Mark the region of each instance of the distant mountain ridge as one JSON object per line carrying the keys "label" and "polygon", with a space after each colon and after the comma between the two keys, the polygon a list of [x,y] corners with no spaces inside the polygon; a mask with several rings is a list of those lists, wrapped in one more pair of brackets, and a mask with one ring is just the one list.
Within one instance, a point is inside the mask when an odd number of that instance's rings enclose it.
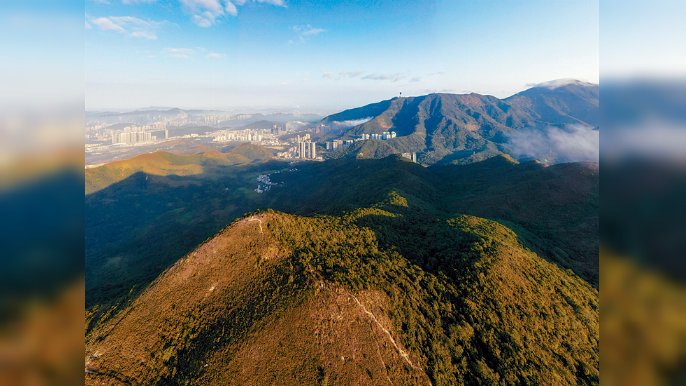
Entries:
{"label": "distant mountain ridge", "polygon": [[[322,138],[327,139],[341,138],[352,139],[364,133],[380,133],[391,130],[397,132],[397,138],[384,141],[376,140],[360,141],[342,151],[338,155],[365,158],[380,158],[394,153],[418,152],[422,163],[467,163],[482,160],[498,154],[514,154],[509,138],[513,133],[526,130],[544,130],[550,126],[565,128],[572,125],[594,128],[599,126],[598,85],[576,81],[565,81],[538,85],[504,99],[475,93],[465,94],[451,94],[439,93],[413,97],[399,97],[344,111],[326,117],[321,121],[327,128]],[[361,123],[347,128],[344,123],[365,120]]]}

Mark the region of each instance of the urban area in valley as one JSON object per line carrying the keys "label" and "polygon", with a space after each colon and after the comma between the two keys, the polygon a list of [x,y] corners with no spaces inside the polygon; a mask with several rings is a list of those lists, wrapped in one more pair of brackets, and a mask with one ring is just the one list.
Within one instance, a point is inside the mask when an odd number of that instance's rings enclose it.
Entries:
{"label": "urban area in valley", "polygon": [[[139,110],[123,112],[87,112],[86,117],[86,133],[85,142],[86,168],[96,167],[115,160],[126,159],[140,154],[162,150],[184,151],[191,150],[199,145],[211,146],[220,149],[238,143],[252,143],[270,149],[276,159],[320,161],[328,158],[338,150],[360,141],[371,140],[383,141],[396,138],[397,132],[365,133],[345,139],[327,139],[320,134],[330,131],[326,124],[321,122],[322,114],[287,113],[251,114],[204,110],[185,110],[173,108]],[[407,153],[402,155],[416,163],[416,153]]]}

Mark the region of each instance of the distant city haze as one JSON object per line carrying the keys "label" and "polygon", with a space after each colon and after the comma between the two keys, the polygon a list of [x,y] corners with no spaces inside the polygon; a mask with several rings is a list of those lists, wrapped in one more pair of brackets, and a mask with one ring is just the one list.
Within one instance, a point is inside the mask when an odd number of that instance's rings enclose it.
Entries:
{"label": "distant city haze", "polygon": [[289,0],[267,1],[185,0],[180,2],[92,0],[86,2],[85,41],[86,105],[87,110],[128,110],[153,106],[234,110],[248,112],[260,110],[303,111],[325,114],[397,96],[423,95],[434,92],[461,93],[474,92],[506,97],[539,82],[562,78],[572,78],[598,83],[598,4],[594,1],[563,2],[529,1],[525,3],[454,1],[338,1],[316,2]]}

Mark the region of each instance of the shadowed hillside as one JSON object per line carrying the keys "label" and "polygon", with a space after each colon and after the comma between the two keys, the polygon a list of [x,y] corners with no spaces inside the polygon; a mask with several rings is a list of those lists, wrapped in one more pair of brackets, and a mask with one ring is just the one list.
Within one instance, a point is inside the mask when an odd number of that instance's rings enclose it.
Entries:
{"label": "shadowed hillside", "polygon": [[86,194],[90,194],[120,181],[138,172],[142,172],[150,175],[163,176],[171,175],[186,176],[208,173],[212,166],[218,166],[244,164],[256,161],[265,161],[271,159],[272,153],[264,147],[250,144],[241,144],[223,152],[210,149],[197,154],[183,155],[166,152],[156,152],[140,155],[126,160],[116,161],[94,168],[86,169]]}
{"label": "shadowed hillside", "polygon": [[[392,192],[397,192],[421,209],[427,218],[455,215],[461,213],[496,219],[516,230],[520,238],[542,257],[576,273],[593,285],[597,285],[597,262],[598,176],[593,164],[566,164],[547,167],[534,163],[517,164],[504,158],[496,158],[472,165],[425,168],[397,157],[376,160],[337,159],[319,163],[300,163],[294,167],[284,163],[273,162],[228,166],[214,170],[210,175],[184,176],[156,176],[139,173],[86,197],[86,240],[87,306],[96,320],[117,311],[109,307],[132,299],[166,268],[235,219],[250,211],[271,208],[295,214],[310,216],[320,214],[337,215],[381,203]],[[268,173],[274,185],[268,193],[255,193],[256,177]]]}

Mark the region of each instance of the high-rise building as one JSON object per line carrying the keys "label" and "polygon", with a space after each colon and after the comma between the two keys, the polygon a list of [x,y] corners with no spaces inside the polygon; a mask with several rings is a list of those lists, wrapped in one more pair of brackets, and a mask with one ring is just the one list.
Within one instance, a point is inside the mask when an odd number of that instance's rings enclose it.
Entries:
{"label": "high-rise building", "polygon": [[299,158],[304,159],[306,159],[306,152],[307,146],[306,142],[299,142]]}
{"label": "high-rise building", "polygon": [[309,159],[316,159],[316,142],[309,142]]}
{"label": "high-rise building", "polygon": [[316,143],[309,140],[305,141],[298,142],[298,157],[301,159],[316,159]]}
{"label": "high-rise building", "polygon": [[148,131],[133,131],[129,129],[125,129],[124,131],[120,132],[112,132],[112,144],[123,144],[132,145],[140,143],[151,142],[153,138],[152,133]]}
{"label": "high-rise building", "polygon": [[417,163],[417,153],[415,152],[410,152],[406,153],[402,153],[401,156],[410,160],[415,163]]}

